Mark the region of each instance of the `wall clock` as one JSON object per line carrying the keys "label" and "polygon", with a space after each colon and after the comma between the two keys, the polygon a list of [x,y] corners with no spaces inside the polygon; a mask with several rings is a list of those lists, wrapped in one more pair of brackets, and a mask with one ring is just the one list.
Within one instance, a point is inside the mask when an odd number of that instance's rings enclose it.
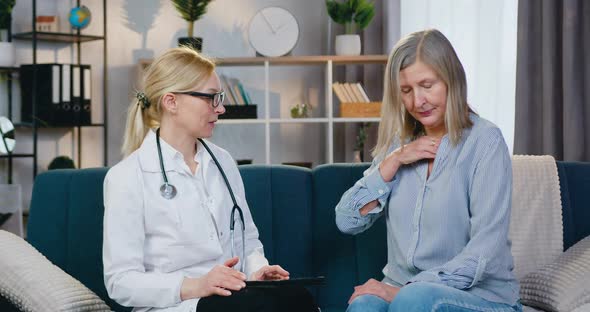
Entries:
{"label": "wall clock", "polygon": [[285,9],[278,7],[266,7],[257,12],[250,21],[248,29],[249,41],[251,45],[256,51],[260,55],[271,57],[281,56],[289,53],[294,47],[298,40],[299,34],[299,25],[293,14]]}

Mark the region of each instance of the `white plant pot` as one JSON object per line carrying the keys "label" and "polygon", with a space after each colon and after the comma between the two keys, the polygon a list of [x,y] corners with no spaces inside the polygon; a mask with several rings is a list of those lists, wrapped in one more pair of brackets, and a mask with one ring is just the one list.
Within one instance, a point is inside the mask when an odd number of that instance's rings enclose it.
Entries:
{"label": "white plant pot", "polygon": [[361,43],[360,36],[356,34],[349,34],[345,35],[340,35],[336,36],[335,49],[336,55],[360,55],[361,51]]}
{"label": "white plant pot", "polygon": [[15,63],[15,47],[13,43],[11,42],[0,42],[0,67],[13,67]]}

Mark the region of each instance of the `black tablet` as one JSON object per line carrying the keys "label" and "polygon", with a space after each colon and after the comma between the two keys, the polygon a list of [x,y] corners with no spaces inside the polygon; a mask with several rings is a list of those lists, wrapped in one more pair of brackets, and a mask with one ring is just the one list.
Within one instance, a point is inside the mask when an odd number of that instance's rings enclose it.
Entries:
{"label": "black tablet", "polygon": [[319,276],[317,277],[309,277],[291,278],[287,280],[271,281],[246,281],[246,287],[267,287],[290,286],[318,286],[325,285],[325,276]]}

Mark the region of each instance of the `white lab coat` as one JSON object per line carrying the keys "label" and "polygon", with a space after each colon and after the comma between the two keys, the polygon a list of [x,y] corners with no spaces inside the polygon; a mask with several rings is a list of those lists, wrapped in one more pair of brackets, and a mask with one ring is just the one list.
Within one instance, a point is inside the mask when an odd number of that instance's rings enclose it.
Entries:
{"label": "white lab coat", "polygon": [[[199,299],[180,301],[180,289],[184,277],[200,277],[209,272],[215,265],[220,264],[231,257],[231,242],[229,233],[230,213],[233,206],[229,193],[221,175],[214,162],[203,146],[199,142],[195,159],[199,164],[195,176],[191,173],[181,154],[161,139],[162,153],[168,181],[176,187],[178,192],[175,198],[168,200],[162,197],[159,190],[163,182],[157,150],[155,132],[149,131],[140,148],[108,171],[104,183],[104,203],[105,207],[103,245],[104,280],[109,296],[122,305],[135,307],[134,311],[195,311]],[[228,152],[213,144],[207,142],[223,168],[231,185],[238,203],[243,210],[246,228],[246,271],[247,277],[269,262],[264,256],[262,245],[258,238],[258,233],[247,204],[242,180],[236,165]],[[236,222],[235,241],[236,251],[241,258],[242,243],[240,223]]]}

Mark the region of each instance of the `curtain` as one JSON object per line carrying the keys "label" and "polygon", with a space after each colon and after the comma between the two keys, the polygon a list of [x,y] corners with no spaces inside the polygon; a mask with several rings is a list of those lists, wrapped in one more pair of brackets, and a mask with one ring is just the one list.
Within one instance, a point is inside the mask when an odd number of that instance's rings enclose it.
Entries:
{"label": "curtain", "polygon": [[399,38],[394,37],[429,28],[437,28],[451,41],[466,71],[468,88],[468,101],[472,108],[481,116],[493,122],[500,128],[511,151],[514,137],[514,105],[516,70],[517,1],[509,0],[486,1],[458,0],[399,0],[400,15],[390,17],[394,23],[399,18],[399,34],[394,31],[390,32],[391,40],[384,40],[388,42],[396,42]]}
{"label": "curtain", "polygon": [[516,93],[516,121],[515,152],[523,154],[549,154],[559,160],[574,161],[590,161],[590,2],[585,0],[544,0],[540,1],[520,1],[518,7],[518,53]]}

